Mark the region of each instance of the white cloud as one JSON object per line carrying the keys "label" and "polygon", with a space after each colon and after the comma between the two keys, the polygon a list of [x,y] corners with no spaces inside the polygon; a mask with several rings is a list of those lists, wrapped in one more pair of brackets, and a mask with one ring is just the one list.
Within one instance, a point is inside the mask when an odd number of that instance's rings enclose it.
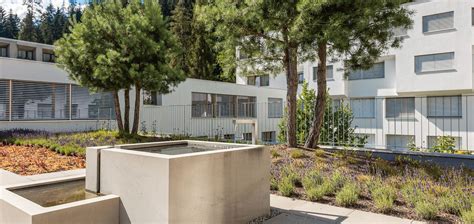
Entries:
{"label": "white cloud", "polygon": [[[6,10],[7,14],[12,8],[13,13],[17,14],[20,18],[23,18],[26,14],[27,10],[27,6],[23,5],[23,0],[0,0],[0,6]],[[69,1],[67,0],[42,0],[41,4],[44,10],[51,2],[55,7],[68,7],[69,5]]]}

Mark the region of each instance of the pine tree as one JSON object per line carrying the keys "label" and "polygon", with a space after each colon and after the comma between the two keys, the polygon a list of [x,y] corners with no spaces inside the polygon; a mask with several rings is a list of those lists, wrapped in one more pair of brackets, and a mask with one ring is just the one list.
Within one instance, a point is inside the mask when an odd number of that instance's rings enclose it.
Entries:
{"label": "pine tree", "polygon": [[193,43],[192,36],[192,8],[187,8],[184,0],[179,0],[179,1],[175,8],[172,12],[170,28],[171,32],[175,35],[177,40],[180,45],[182,50],[177,58],[175,58],[175,62],[176,66],[181,67],[185,74],[189,74],[190,68],[190,62],[188,57],[189,53],[188,50],[191,49]]}
{"label": "pine tree", "polygon": [[0,37],[5,37],[6,35],[6,26],[7,16],[5,11],[0,5]]}
{"label": "pine tree", "polygon": [[63,9],[59,8],[57,8],[54,14],[53,19],[53,26],[51,31],[53,39],[52,43],[57,40],[61,38],[66,30],[68,29],[64,28],[68,26],[68,19]]}
{"label": "pine tree", "polygon": [[52,4],[50,4],[42,14],[41,16],[39,28],[43,43],[50,44],[54,43],[54,38],[53,29],[55,28],[53,22],[54,17],[56,14],[55,10]]}
{"label": "pine tree", "polygon": [[21,22],[21,26],[20,24],[21,29],[19,35],[19,39],[22,40],[30,41],[34,42],[38,42],[38,36],[37,29],[34,22],[34,16],[33,7],[28,7],[28,9],[27,13]]}
{"label": "pine tree", "polygon": [[13,14],[13,12],[10,8],[10,13],[9,11],[8,17],[5,24],[5,35],[4,37],[13,39],[17,39],[19,34],[19,25],[20,21],[19,17],[15,14]]}

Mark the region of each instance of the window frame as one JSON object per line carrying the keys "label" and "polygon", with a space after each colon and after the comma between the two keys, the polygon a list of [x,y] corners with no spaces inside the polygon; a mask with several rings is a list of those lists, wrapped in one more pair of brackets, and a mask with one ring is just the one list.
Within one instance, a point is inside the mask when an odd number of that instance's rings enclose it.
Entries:
{"label": "window frame", "polygon": [[[438,13],[427,15],[422,16],[422,33],[425,34],[435,33],[444,31],[453,30],[455,29],[455,22],[454,15],[454,11],[448,11],[446,12]],[[443,15],[446,14],[452,14],[452,27],[439,29],[435,30],[426,30],[425,32],[425,19],[431,17],[436,16]]]}
{"label": "window frame", "polygon": [[[383,62],[377,62],[372,65],[372,67],[366,70],[359,69],[355,71],[350,71],[348,76],[347,77],[348,80],[350,81],[363,80],[380,79],[384,79],[385,77],[385,61],[381,61]],[[364,76],[364,72],[366,72],[372,69],[377,65],[380,65],[378,64],[383,64],[383,70],[382,68],[383,73],[381,77],[378,77],[372,78],[373,77],[367,78]],[[360,78],[351,78],[351,75],[354,73],[360,73]]]}
{"label": "window frame", "polygon": [[[443,72],[456,71],[456,64],[455,66],[456,55],[454,51],[453,52],[449,52],[437,53],[421,55],[415,55],[414,58],[414,70],[415,74],[421,74],[438,73]],[[418,63],[417,57],[418,58],[432,56],[434,57],[438,55],[443,55],[446,54],[451,54],[452,56],[452,68],[443,69],[435,70],[437,69],[422,71],[423,70],[418,71],[418,67],[420,67]],[[437,61],[435,60],[431,61],[434,63]],[[433,66],[436,67],[436,64]]]}
{"label": "window frame", "polygon": [[[283,100],[282,98],[278,98],[270,97],[268,98],[267,107],[267,114],[268,118],[282,118],[283,116]],[[279,111],[279,113],[277,113],[271,114],[271,109],[274,109],[273,106],[276,107],[279,105],[273,105],[277,103],[280,103],[280,106],[278,107]],[[271,101],[276,101],[274,102],[269,102]],[[280,102],[275,102],[278,101]],[[272,108],[271,106],[272,104]]]}
{"label": "window frame", "polygon": [[[334,66],[332,65],[327,65],[326,68],[326,80],[329,81],[334,81]],[[317,80],[317,72],[318,66],[313,66],[313,81],[316,82]],[[331,72],[331,77],[328,76],[329,72],[328,74],[329,69]]]}
{"label": "window frame", "polygon": [[[398,97],[396,98],[386,98],[385,101],[385,118],[390,119],[411,119],[415,118],[416,108],[415,97]],[[402,111],[401,107],[400,109],[397,116],[389,116],[388,109],[389,104],[388,101],[391,100],[411,100],[409,99],[413,100],[413,112],[408,113],[408,110],[406,110],[405,114],[409,114],[409,116],[400,116],[401,113],[402,115],[404,111]],[[408,103],[405,104],[407,108],[408,109]],[[399,105],[403,106],[403,102]]]}
{"label": "window frame", "polygon": [[[429,96],[425,99],[427,99],[427,118],[462,118],[463,116],[462,96],[460,95],[456,95],[458,96]],[[437,98],[441,98],[443,101],[443,106],[444,104],[444,99],[447,98],[452,98],[455,97],[459,99],[457,103],[458,103],[458,115],[444,115],[445,113],[445,109],[446,108],[442,107],[442,115],[432,115],[430,111],[430,105],[432,105],[430,99],[432,99],[436,100]],[[436,101],[434,105],[437,106],[437,105]],[[452,104],[450,110],[452,111]]]}
{"label": "window frame", "polygon": [[302,71],[300,71],[297,73],[298,77],[298,84],[303,84],[305,80],[304,76],[304,72]]}
{"label": "window frame", "polygon": [[[259,86],[263,87],[268,86],[270,86],[270,76],[268,75],[263,75],[259,76]],[[262,81],[265,80],[265,83]],[[266,79],[263,79],[264,78]]]}
{"label": "window frame", "polygon": [[[352,113],[354,117],[354,118],[359,119],[372,119],[376,117],[376,113],[375,106],[376,108],[375,98],[350,98],[349,101],[349,105],[351,109]],[[372,103],[371,108],[372,106],[372,114],[368,116],[356,116],[354,112],[353,105],[353,101],[368,101],[369,99]],[[362,108],[364,108],[363,106]]]}

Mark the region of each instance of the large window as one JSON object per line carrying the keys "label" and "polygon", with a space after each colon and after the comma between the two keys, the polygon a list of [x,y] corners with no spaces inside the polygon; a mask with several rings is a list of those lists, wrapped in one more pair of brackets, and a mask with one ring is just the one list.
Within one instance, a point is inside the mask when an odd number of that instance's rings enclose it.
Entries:
{"label": "large window", "polygon": [[18,50],[18,53],[17,58],[22,59],[31,60],[35,60],[34,51],[35,50]]}
{"label": "large window", "polygon": [[8,57],[8,45],[6,46],[0,46],[0,57]]}
{"label": "large window", "polygon": [[262,141],[266,143],[275,143],[276,141],[276,136],[275,131],[270,131],[266,132],[262,132]]}
{"label": "large window", "polygon": [[461,96],[443,96],[439,97],[427,97],[428,115],[430,117],[462,117],[462,107]]}
{"label": "large window", "polygon": [[425,16],[423,16],[423,33],[445,30],[454,28],[454,12],[452,11],[448,12],[431,15]]}
{"label": "large window", "polygon": [[192,117],[212,117],[213,115],[212,102],[211,94],[203,93],[192,93]]}
{"label": "large window", "polygon": [[104,120],[111,119],[115,119],[115,114],[113,97],[110,92],[98,93],[93,93],[89,92],[87,88],[73,85],[71,90],[72,94],[71,101],[72,112],[71,110],[72,119],[100,119]]}
{"label": "large window", "polygon": [[235,98],[237,97],[230,95],[215,95],[216,115],[218,117],[234,117],[235,115]]}
{"label": "large window", "polygon": [[54,63],[55,61],[55,55],[52,53],[47,52],[43,52],[43,61],[45,62],[49,62]]}
{"label": "large window", "polygon": [[[334,79],[333,74],[333,67],[332,65],[328,65],[327,67],[326,74],[326,78],[327,80],[331,80]],[[316,81],[317,79],[317,73],[318,67],[313,67],[313,80]]]}
{"label": "large window", "polygon": [[7,80],[0,80],[0,120],[8,120],[9,118],[8,109],[9,111],[9,81]]}
{"label": "large window", "polygon": [[375,116],[375,99],[374,99],[355,98],[357,99],[351,99],[350,102],[351,109],[355,118],[374,118]]}
{"label": "large window", "polygon": [[432,72],[451,70],[454,69],[454,60],[455,56],[453,51],[448,53],[433,54],[427,55],[415,56],[415,73]]}
{"label": "large window", "polygon": [[12,120],[30,120],[69,119],[69,85],[65,84],[42,83],[38,82],[33,82],[13,81],[12,90]]}
{"label": "large window", "polygon": [[349,75],[349,80],[371,79],[380,78],[384,78],[385,76],[385,66],[384,62],[379,62],[381,63],[376,63],[370,68],[366,70],[359,70],[351,71]]}
{"label": "large window", "polygon": [[263,75],[259,77],[260,79],[260,86],[269,86],[270,79],[269,81],[269,75]]}
{"label": "large window", "polygon": [[256,117],[256,97],[242,96],[237,96],[237,100],[238,116],[241,117]]}
{"label": "large window", "polygon": [[415,141],[415,136],[411,135],[387,135],[387,146],[389,149],[398,150],[407,150],[409,149],[409,145]]}
{"label": "large window", "polygon": [[279,98],[268,98],[268,117],[271,118],[281,118],[283,115],[283,99]]}
{"label": "large window", "polygon": [[143,103],[144,105],[148,105],[161,106],[162,104],[162,95],[157,93],[156,91],[143,91]]}
{"label": "large window", "polygon": [[389,98],[391,99],[386,99],[386,117],[389,118],[413,118],[415,113],[415,99],[413,98]]}

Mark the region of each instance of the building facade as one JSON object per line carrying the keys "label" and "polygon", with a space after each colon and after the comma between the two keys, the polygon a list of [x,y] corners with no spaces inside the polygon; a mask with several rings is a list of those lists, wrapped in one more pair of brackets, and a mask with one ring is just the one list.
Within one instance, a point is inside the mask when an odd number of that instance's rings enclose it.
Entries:
{"label": "building facade", "polygon": [[[344,75],[342,60],[328,63],[327,80],[330,95],[335,99],[343,100],[350,105],[354,114],[353,126],[356,127],[356,132],[368,136],[368,147],[403,149],[410,147],[431,148],[438,136],[450,136],[456,139],[456,148],[474,150],[474,72],[473,68],[474,58],[474,19],[473,15],[474,1],[421,0],[409,3],[404,6],[414,11],[412,18],[414,22],[411,29],[393,31],[398,36],[403,37],[402,47],[398,49],[391,49],[377,61],[371,69],[364,71],[350,71],[348,77]],[[271,87],[286,88],[286,79],[284,74],[265,77],[247,77],[241,73],[237,79],[238,84],[263,85]],[[308,82],[311,88],[317,88],[316,81],[317,61],[309,61],[299,65],[299,79]],[[257,83],[253,80],[265,80]]]}

